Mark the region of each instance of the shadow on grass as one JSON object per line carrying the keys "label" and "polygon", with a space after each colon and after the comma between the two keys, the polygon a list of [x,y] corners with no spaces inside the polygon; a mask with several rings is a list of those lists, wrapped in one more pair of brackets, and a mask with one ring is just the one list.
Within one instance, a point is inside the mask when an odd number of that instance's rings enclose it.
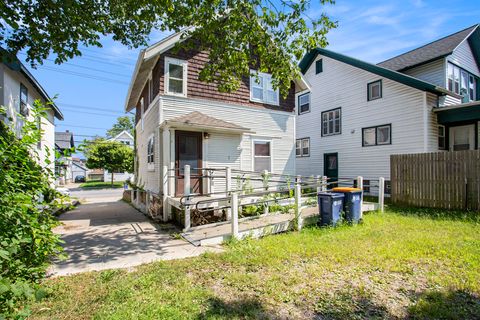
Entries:
{"label": "shadow on grass", "polygon": [[269,319],[273,316],[267,312],[259,301],[252,299],[237,300],[229,302],[227,302],[217,297],[208,299],[208,303],[207,310],[198,316],[198,319],[229,319],[233,318],[248,319]]}
{"label": "shadow on grass", "polygon": [[473,294],[463,291],[446,291],[442,292],[436,291],[428,291],[421,294],[414,305],[409,308],[409,318],[414,319],[480,319],[480,297],[472,295]]}
{"label": "shadow on grass", "polygon": [[415,216],[424,217],[432,219],[445,220],[458,220],[476,222],[480,222],[480,211],[458,210],[437,209],[433,208],[407,207],[405,206],[393,205],[389,205],[387,208],[389,212],[391,212],[403,215]]}

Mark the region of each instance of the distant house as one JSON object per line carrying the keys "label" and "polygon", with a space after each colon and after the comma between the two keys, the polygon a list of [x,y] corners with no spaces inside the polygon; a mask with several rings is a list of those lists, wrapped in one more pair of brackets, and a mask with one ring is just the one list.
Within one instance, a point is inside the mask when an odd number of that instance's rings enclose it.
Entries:
{"label": "distant house", "polygon": [[57,183],[60,185],[64,185],[72,182],[72,157],[68,155],[64,155],[65,151],[69,150],[75,146],[73,133],[67,130],[64,132],[55,132],[55,148],[62,156],[55,160],[55,171],[57,179]]}
{"label": "distant house", "polygon": [[[114,141],[119,142],[128,146],[132,148],[133,150],[134,146],[134,139],[132,135],[127,131],[124,130],[116,136],[110,139],[107,140],[110,141]],[[115,172],[113,175],[113,180],[116,181],[125,181],[130,178],[134,175],[132,173],[124,172]],[[104,181],[111,181],[112,177],[111,178],[111,174],[108,170],[104,170]]]}
{"label": "distant house", "polygon": [[23,64],[17,59],[12,62],[5,61],[0,63],[0,105],[6,107],[6,116],[0,114],[0,120],[8,125],[19,135],[24,121],[21,116],[25,117],[33,120],[31,111],[35,100],[40,100],[47,109],[46,112],[47,117],[42,119],[40,125],[43,132],[41,139],[37,144],[37,151],[39,155],[40,164],[45,167],[49,161],[49,166],[52,171],[54,170],[55,154],[54,134],[55,128],[55,119],[59,120],[63,120],[63,115],[59,109],[54,103],[47,105],[44,104],[52,100],[41,85]]}
{"label": "distant house", "polygon": [[321,48],[315,49],[305,55],[300,64],[301,70],[313,89],[297,94],[296,145],[296,173],[303,175],[325,175],[334,179],[363,176],[366,180],[383,176],[388,180],[390,176],[390,155],[395,154],[431,152],[441,150],[465,150],[478,149],[480,133],[480,70],[480,25],[476,25],[376,65]]}
{"label": "distant house", "polygon": [[91,181],[105,181],[104,178],[104,170],[102,169],[90,169],[87,173],[87,179]]}
{"label": "distant house", "polygon": [[89,170],[86,167],[84,162],[77,158],[72,158],[72,165],[71,170],[72,174],[71,179],[72,182],[76,182],[78,177],[84,177],[84,179],[87,179],[87,175]]}

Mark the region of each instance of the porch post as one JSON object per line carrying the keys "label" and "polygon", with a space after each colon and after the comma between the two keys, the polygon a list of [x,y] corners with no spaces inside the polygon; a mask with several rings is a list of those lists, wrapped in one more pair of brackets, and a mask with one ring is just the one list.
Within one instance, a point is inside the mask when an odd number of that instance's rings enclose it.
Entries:
{"label": "porch post", "polygon": [[328,187],[327,182],[328,184],[328,180],[327,176],[322,176],[322,182],[321,191],[327,191]]}
{"label": "porch post", "polygon": [[294,194],[295,198],[295,212],[296,230],[301,231],[303,223],[301,215],[301,209],[300,211],[301,203],[301,180],[300,176],[297,176],[295,186],[295,190]]}
{"label": "porch post", "polygon": [[184,187],[185,205],[184,214],[185,212],[184,223],[184,231],[186,231],[191,228],[190,213],[191,215],[190,209],[191,211],[190,204],[190,167],[189,165],[185,165],[184,170]]}
{"label": "porch post", "polygon": [[361,190],[362,190],[362,192],[360,204],[360,217],[364,216],[363,215],[363,182],[363,178],[362,176],[358,176],[357,179],[357,188]]}
{"label": "porch post", "polygon": [[322,188],[323,188],[322,185],[323,181],[321,176],[319,175],[317,175],[316,178],[316,183],[317,187],[316,189],[317,193],[319,193],[323,191]]}
{"label": "porch post", "polygon": [[[231,169],[228,165],[225,169],[226,175],[225,187],[226,189],[226,197],[228,197],[231,190]],[[226,211],[226,217],[227,221],[231,220],[232,216],[232,210],[229,208],[227,208]]]}
{"label": "porch post", "polygon": [[162,178],[163,188],[163,195],[162,193],[163,201],[163,220],[164,222],[168,221],[168,191],[169,193],[168,186],[168,177],[169,173],[167,165],[163,165]]}
{"label": "porch post", "polygon": [[379,187],[378,200],[379,208],[382,213],[384,212],[384,197],[385,183],[385,179],[382,177],[380,177],[379,180]]}
{"label": "porch post", "polygon": [[237,192],[233,192],[231,196],[231,209],[232,213],[231,224],[231,228],[232,238],[234,239],[238,239],[239,234],[238,223],[238,194]]}

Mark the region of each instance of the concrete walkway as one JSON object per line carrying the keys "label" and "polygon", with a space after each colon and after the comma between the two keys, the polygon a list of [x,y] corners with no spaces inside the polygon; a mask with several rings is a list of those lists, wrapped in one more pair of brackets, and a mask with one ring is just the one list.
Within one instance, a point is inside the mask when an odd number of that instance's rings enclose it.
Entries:
{"label": "concrete walkway", "polygon": [[97,196],[91,196],[93,201],[89,202],[89,194],[85,194],[83,198],[86,202],[75,209],[60,216],[62,226],[55,229],[65,242],[64,246],[68,259],[64,261],[56,261],[51,270],[50,275],[57,276],[89,271],[119,268],[127,268],[158,260],[180,259],[199,255],[207,251],[219,252],[223,250],[218,246],[210,247],[196,247],[183,240],[173,238],[171,234],[180,231],[171,226],[161,227],[151,221],[141,213],[119,199],[121,192],[116,197],[108,196],[103,201]]}

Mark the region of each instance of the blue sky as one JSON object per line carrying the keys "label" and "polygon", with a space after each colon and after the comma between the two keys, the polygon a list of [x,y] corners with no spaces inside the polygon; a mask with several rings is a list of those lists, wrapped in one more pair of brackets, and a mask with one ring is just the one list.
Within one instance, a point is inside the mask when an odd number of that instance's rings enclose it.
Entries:
{"label": "blue sky", "polygon": [[[332,19],[339,21],[339,27],[328,35],[330,49],[364,60],[376,63],[441,37],[460,30],[480,22],[480,7],[477,0],[460,1],[456,0],[400,0],[394,1],[382,0],[337,0],[336,5],[323,7],[315,1],[308,13],[308,17],[316,17],[325,10]],[[123,108],[128,86],[135,64],[139,49],[131,50],[109,39],[104,39],[102,48],[86,48],[83,52],[83,57],[74,58],[67,63],[59,66],[50,61],[45,61],[44,65],[31,71],[51,96],[58,95],[56,102],[64,114],[66,120],[57,122],[57,131],[71,130],[75,135],[77,140],[89,139],[95,135],[105,135],[105,131],[112,126],[118,116],[124,115]],[[151,44],[162,39],[167,34],[159,32],[153,32],[150,40]]]}

